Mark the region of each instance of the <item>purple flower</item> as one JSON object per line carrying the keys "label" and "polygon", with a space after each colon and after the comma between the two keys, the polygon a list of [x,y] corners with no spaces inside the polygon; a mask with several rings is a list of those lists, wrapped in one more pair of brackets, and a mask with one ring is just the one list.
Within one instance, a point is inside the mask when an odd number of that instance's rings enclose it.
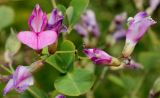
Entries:
{"label": "purple flower", "polygon": [[75,30],[83,37],[88,36],[88,32],[84,26],[79,24],[76,24],[74,27]]}
{"label": "purple flower", "polygon": [[34,9],[31,16],[30,17],[28,23],[31,31],[23,31],[18,33],[17,37],[19,40],[20,41],[24,44],[32,48],[32,49],[39,50],[40,50],[45,47],[56,42],[57,38],[57,34],[56,32],[52,30],[48,30],[44,31],[46,29],[47,23],[47,17],[45,13],[43,13],[43,12],[38,4],[37,4]]}
{"label": "purple flower", "polygon": [[95,37],[99,37],[100,33],[98,25],[96,21],[95,15],[93,11],[91,10],[86,10],[85,12],[81,17],[81,23],[80,23],[76,25],[75,25],[74,29],[81,35],[85,37],[86,35],[87,37],[90,31]]}
{"label": "purple flower", "polygon": [[127,21],[127,14],[128,13],[125,12],[121,13],[117,15],[116,15],[114,19],[110,25],[109,30],[110,33],[111,31],[111,34],[107,36],[107,40],[106,38],[107,44],[112,45],[113,45],[118,41],[123,38],[125,38],[126,34],[126,31],[124,27],[124,23],[125,25]]}
{"label": "purple flower", "polygon": [[11,90],[14,89],[20,93],[24,92],[28,87],[29,86],[33,85],[34,81],[29,69],[25,66],[21,66],[17,67],[17,68],[15,72],[14,72],[12,77],[9,81],[5,88],[4,87],[3,95],[7,95],[5,94],[7,93]]}
{"label": "purple flower", "polygon": [[118,30],[123,28],[123,24],[126,23],[127,15],[127,14],[128,13],[124,12],[122,13],[121,13],[115,16],[115,20],[114,18],[113,22],[115,26],[115,29]]}
{"label": "purple flower", "polygon": [[124,29],[120,29],[122,30],[118,30],[115,32],[114,33],[112,36],[113,38],[116,42],[122,38],[125,38],[126,34],[126,30]]}
{"label": "purple flower", "polygon": [[65,98],[65,96],[61,94],[60,94],[55,97],[56,98]]}
{"label": "purple flower", "polygon": [[119,60],[111,56],[105,52],[99,49],[93,48],[95,49],[84,49],[83,51],[86,55],[88,57],[96,64],[100,64],[107,65],[105,64],[110,65],[119,66],[120,64]]}
{"label": "purple flower", "polygon": [[149,15],[145,12],[140,12],[133,17],[135,18],[129,18],[129,25],[128,30],[126,34],[126,39],[125,46],[122,53],[124,57],[126,57],[130,56],[130,55],[132,52],[134,48],[137,43],[145,33],[150,26],[156,23],[150,16],[147,16]]}
{"label": "purple flower", "polygon": [[49,30],[53,30],[59,34],[61,32],[67,32],[67,30],[66,25],[65,27],[62,23],[64,18],[61,12],[56,9],[53,9],[52,11],[47,25],[47,29]]}

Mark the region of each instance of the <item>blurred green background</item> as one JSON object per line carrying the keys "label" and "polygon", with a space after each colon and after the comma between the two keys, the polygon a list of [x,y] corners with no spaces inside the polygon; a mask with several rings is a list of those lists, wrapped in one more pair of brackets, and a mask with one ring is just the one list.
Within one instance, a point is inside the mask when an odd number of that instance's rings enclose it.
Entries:
{"label": "blurred green background", "polygon": [[[153,13],[152,18],[157,21],[157,24],[152,27],[152,32],[148,32],[137,45],[132,56],[137,62],[141,63],[144,67],[143,69],[131,70],[127,69],[113,70],[108,70],[104,78],[99,86],[96,90],[94,94],[95,98],[147,98],[151,89],[152,89],[153,85],[158,77],[160,77],[160,33],[159,35],[160,29],[160,21],[159,23],[160,15],[160,5]],[[40,4],[41,8],[49,14],[53,8],[52,2],[49,0],[0,0],[0,64],[4,64],[4,55],[6,39],[7,39],[10,33],[10,29],[11,27],[18,32],[21,31],[28,30],[28,19],[36,3]],[[98,48],[105,47],[102,49],[115,56],[119,56],[123,48],[125,40],[122,40],[116,43],[114,46],[110,47],[105,46],[106,42],[105,39],[109,32],[108,31],[109,26],[116,15],[122,12],[127,12],[128,16],[134,16],[139,10],[137,9],[133,0],[90,0],[89,4],[88,9],[92,9],[96,15],[97,22],[99,25],[101,34],[100,39],[96,47]],[[56,78],[60,73],[51,66],[46,64],[42,69],[35,73],[36,85],[36,90],[38,87],[38,93],[43,95],[43,96],[47,96],[45,93],[53,94],[54,86],[53,84]],[[20,64],[28,65],[32,63],[36,59],[34,51],[23,45],[22,46],[20,52],[15,55],[14,62],[15,67]],[[4,97],[1,94],[4,87],[6,83],[0,83],[0,98],[35,98],[26,91],[24,94],[18,94],[14,91],[8,94]],[[83,42],[81,37],[74,30],[69,34],[67,35],[67,39],[73,41],[73,42],[80,53],[82,50]],[[59,4],[64,5],[67,9],[71,0],[56,0],[57,5]],[[96,66],[95,76],[98,77],[104,67],[100,66]],[[144,11],[149,5],[149,0],[144,0],[143,6]],[[77,97],[72,97],[74,98],[85,98],[85,95]],[[5,74],[1,68],[0,74]],[[160,98],[158,95],[154,98]],[[160,86],[155,86],[158,87],[160,90]],[[66,98],[72,98],[68,96]],[[84,56],[81,52],[80,54]],[[41,97],[44,98],[48,97]]]}

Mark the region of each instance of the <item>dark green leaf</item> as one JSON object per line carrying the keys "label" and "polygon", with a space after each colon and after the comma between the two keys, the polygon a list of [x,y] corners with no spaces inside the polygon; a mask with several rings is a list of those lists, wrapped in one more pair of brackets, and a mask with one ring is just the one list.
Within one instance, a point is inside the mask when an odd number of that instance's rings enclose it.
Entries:
{"label": "dark green leaf", "polygon": [[[52,55],[46,59],[46,62],[54,67],[61,72],[64,73],[71,67],[73,66],[73,62],[75,57],[75,53],[73,52],[71,53],[56,53],[53,55]],[[61,45],[59,51],[75,51],[75,47],[73,43],[71,41],[65,40]]]}

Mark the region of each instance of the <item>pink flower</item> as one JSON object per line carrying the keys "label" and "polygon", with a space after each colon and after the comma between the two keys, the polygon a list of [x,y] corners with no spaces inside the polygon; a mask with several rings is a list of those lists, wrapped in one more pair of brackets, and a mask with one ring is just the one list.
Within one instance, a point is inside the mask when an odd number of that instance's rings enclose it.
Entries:
{"label": "pink flower", "polygon": [[147,16],[149,15],[145,12],[140,12],[133,17],[135,18],[129,18],[129,26],[128,30],[126,34],[126,39],[125,46],[122,53],[124,57],[127,57],[131,55],[132,51],[133,51],[135,46],[137,43],[142,37],[150,26],[156,23],[150,16]]}
{"label": "pink flower", "polygon": [[47,17],[45,13],[43,13],[43,12],[38,4],[37,4],[34,9],[31,16],[30,17],[29,21],[28,22],[29,26],[31,31],[23,31],[18,33],[17,37],[19,40],[20,41],[24,44],[28,46],[33,49],[38,50],[39,50],[47,46],[56,42],[57,38],[57,34],[56,32],[52,30],[48,30],[44,31],[46,29],[47,23]]}
{"label": "pink flower", "polygon": [[7,95],[5,94],[7,93],[11,90],[14,89],[20,93],[25,91],[23,90],[26,90],[28,87],[29,86],[33,85],[34,81],[29,69],[25,66],[19,66],[13,74],[12,78],[11,78],[5,88],[4,87],[3,95]]}
{"label": "pink flower", "polygon": [[110,65],[120,65],[120,62],[115,58],[111,56],[105,52],[99,49],[93,48],[95,49],[84,49],[83,51],[86,55],[88,57],[96,64],[100,64],[107,65],[105,64]]}

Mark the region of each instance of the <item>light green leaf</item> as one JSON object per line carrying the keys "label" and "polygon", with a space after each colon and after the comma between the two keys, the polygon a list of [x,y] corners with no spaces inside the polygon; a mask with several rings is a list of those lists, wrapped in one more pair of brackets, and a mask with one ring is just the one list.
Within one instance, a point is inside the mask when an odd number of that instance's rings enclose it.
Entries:
{"label": "light green leaf", "polygon": [[[69,53],[56,53],[52,55],[46,59],[46,62],[54,67],[58,70],[63,73],[67,72],[69,69],[70,68],[73,66],[73,62],[75,57],[75,53],[73,52]],[[75,51],[75,47],[73,43],[70,41],[66,40],[60,45],[60,49],[57,51]]]}
{"label": "light green leaf", "polygon": [[155,93],[159,93],[160,91],[160,77],[158,77],[155,82],[152,88],[153,92]]}
{"label": "light green leaf", "polygon": [[73,16],[73,7],[71,6],[67,8],[66,13],[67,17],[69,22],[71,22],[71,20]]}
{"label": "light green leaf", "polygon": [[73,12],[72,19],[71,17],[69,24],[70,22],[72,26],[77,22],[81,15],[87,7],[89,3],[89,0],[72,0],[70,4],[71,7],[73,7]]}
{"label": "light green leaf", "polygon": [[70,96],[78,96],[85,93],[90,90],[93,85],[94,81],[94,75],[90,72],[84,69],[76,69],[71,72],[68,72],[66,75],[61,77],[56,80],[54,84],[57,91],[63,94]]}
{"label": "light green leaf", "polygon": [[10,51],[8,52],[12,54],[12,55],[16,54],[19,50],[21,46],[21,44],[18,40],[16,36],[15,32],[12,28],[11,31],[11,33],[6,42],[5,49],[6,51]]}
{"label": "light green leaf", "polygon": [[0,30],[1,30],[9,25],[13,22],[14,18],[14,11],[11,7],[7,6],[0,6]]}

